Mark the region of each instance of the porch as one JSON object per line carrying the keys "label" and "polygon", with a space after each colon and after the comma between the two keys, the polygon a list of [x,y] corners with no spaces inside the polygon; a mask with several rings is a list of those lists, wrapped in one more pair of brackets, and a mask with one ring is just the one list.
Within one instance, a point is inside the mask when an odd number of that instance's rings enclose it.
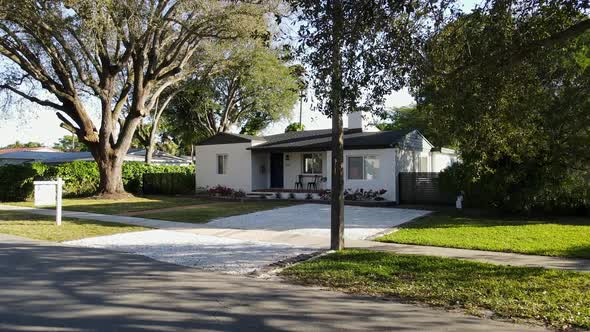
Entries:
{"label": "porch", "polygon": [[313,193],[317,194],[326,189],[329,189],[328,160],[328,154],[326,151],[314,152],[286,152],[270,151],[268,152],[253,152],[252,157],[253,165],[252,192],[269,193],[296,193],[300,194]]}
{"label": "porch", "polygon": [[312,190],[300,189],[296,189],[276,188],[268,188],[266,189],[261,189],[255,190],[255,192],[260,193],[275,193],[279,192],[280,193],[303,193],[303,194],[307,193],[318,194],[322,192],[322,190],[316,189],[318,190],[310,189]]}

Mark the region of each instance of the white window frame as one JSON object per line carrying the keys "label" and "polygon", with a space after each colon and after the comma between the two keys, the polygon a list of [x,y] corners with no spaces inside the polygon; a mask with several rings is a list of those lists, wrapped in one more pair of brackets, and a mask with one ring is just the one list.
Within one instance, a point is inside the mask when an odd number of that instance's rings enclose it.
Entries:
{"label": "white window frame", "polygon": [[[322,153],[312,152],[303,152],[305,153],[301,153],[301,168],[302,166],[301,174],[310,175],[322,175],[323,173],[323,157]],[[313,155],[317,155],[319,157],[320,163],[320,171],[319,173],[315,172],[307,173],[305,171],[305,159],[306,161],[305,155],[309,155],[307,154],[311,154],[313,159]]]}
{"label": "white window frame", "polygon": [[[228,154],[216,154],[216,174],[219,175],[227,175],[228,171]],[[220,160],[223,162],[222,173],[219,172],[220,168]]]}
{"label": "white window frame", "polygon": [[[378,161],[379,161],[378,157],[375,155],[348,155],[350,156],[346,156],[346,179],[349,181],[372,181],[377,179],[379,177],[375,173],[372,179],[367,179],[367,174],[366,165],[367,159],[374,159]],[[361,172],[362,176],[362,179],[351,179],[350,176],[349,158],[362,158],[362,168]],[[377,169],[381,167],[379,166]]]}

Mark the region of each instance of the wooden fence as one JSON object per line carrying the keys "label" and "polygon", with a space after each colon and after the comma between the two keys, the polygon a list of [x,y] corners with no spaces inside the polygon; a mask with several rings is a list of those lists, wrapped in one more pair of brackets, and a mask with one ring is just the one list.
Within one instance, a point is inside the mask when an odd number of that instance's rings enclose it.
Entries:
{"label": "wooden fence", "polygon": [[195,190],[195,179],[193,174],[179,173],[147,173],[143,175],[143,193],[148,194],[165,194],[169,195],[174,194],[192,194]]}
{"label": "wooden fence", "polygon": [[451,193],[444,192],[440,189],[439,182],[439,173],[427,172],[399,172],[398,186],[400,203],[403,204],[454,204],[456,197]]}

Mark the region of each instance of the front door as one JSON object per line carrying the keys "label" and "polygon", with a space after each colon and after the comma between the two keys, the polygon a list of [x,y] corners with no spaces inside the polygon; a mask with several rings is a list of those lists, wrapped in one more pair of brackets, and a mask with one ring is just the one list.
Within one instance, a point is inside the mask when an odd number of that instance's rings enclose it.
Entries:
{"label": "front door", "polygon": [[284,183],[283,182],[283,153],[271,153],[270,160],[270,166],[271,188],[283,188]]}

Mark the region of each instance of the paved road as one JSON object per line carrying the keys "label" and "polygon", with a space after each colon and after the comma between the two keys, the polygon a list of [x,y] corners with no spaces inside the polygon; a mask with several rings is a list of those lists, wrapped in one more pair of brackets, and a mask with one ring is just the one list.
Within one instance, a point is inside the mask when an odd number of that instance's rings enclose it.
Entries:
{"label": "paved road", "polygon": [[70,247],[0,235],[0,331],[131,331],[139,330],[164,331],[306,331],[341,330],[476,331],[512,331],[539,330],[533,328],[471,317],[412,305],[353,296],[246,277],[216,274],[155,261],[145,257],[97,249]]}

